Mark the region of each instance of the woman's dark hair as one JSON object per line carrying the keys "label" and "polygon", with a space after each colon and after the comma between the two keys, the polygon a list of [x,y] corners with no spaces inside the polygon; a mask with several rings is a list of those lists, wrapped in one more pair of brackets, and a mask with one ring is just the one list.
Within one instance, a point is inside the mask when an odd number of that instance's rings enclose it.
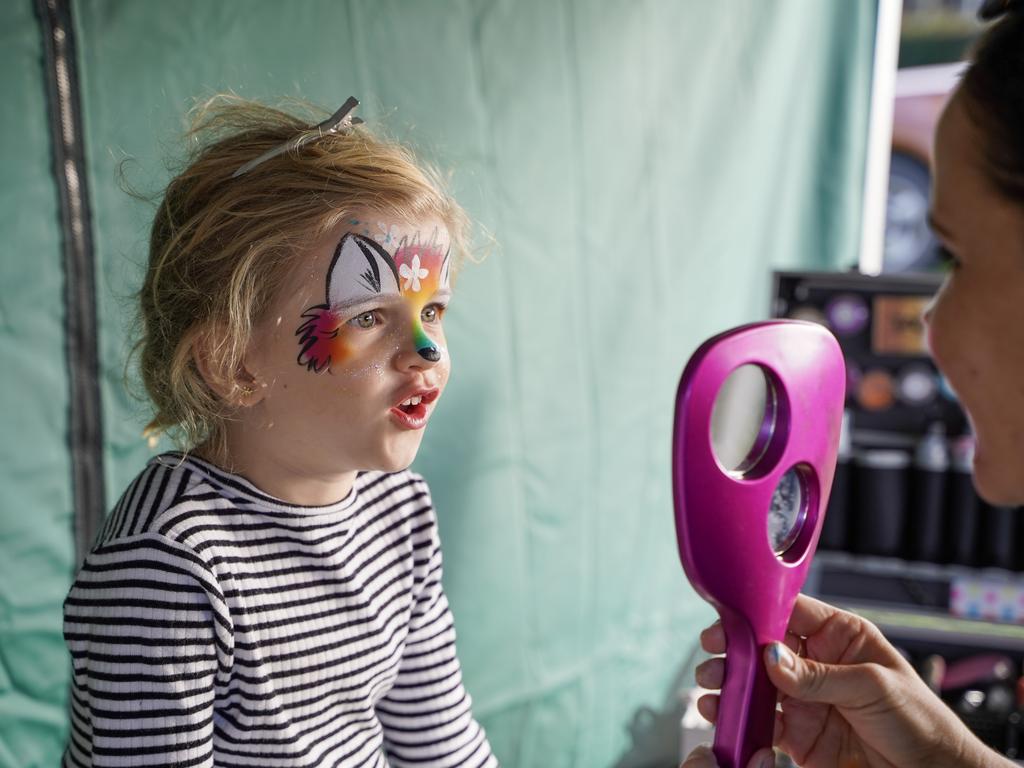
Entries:
{"label": "woman's dark hair", "polygon": [[1024,204],[1024,7],[1007,14],[990,28],[975,46],[971,63],[963,78],[961,89],[970,119],[983,134],[985,171],[997,190],[1011,199]]}

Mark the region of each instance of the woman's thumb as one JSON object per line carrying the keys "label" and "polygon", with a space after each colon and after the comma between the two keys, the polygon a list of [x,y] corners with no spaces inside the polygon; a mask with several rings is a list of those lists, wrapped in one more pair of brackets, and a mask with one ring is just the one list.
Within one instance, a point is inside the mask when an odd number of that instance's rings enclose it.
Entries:
{"label": "woman's thumb", "polygon": [[681,765],[680,768],[719,768],[716,761],[710,745],[702,744],[695,748]]}
{"label": "woman's thumb", "polygon": [[847,707],[862,706],[879,699],[884,690],[884,684],[876,673],[882,670],[876,665],[830,665],[796,656],[791,650],[781,643],[776,642],[768,645],[763,653],[769,679],[782,694],[804,701],[824,703]]}

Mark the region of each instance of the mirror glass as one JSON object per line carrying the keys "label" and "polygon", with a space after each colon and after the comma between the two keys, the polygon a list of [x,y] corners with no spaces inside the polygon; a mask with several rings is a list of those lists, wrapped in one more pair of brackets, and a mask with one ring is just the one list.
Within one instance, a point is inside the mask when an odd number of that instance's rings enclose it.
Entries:
{"label": "mirror glass", "polygon": [[798,537],[806,517],[806,504],[804,484],[799,470],[794,466],[782,476],[772,496],[768,516],[768,537],[775,555],[781,556],[791,547]]}
{"label": "mirror glass", "polygon": [[716,459],[726,471],[741,475],[755,465],[767,448],[774,424],[775,406],[775,391],[761,366],[747,363],[737,368],[726,378],[716,398],[711,417],[711,440]]}

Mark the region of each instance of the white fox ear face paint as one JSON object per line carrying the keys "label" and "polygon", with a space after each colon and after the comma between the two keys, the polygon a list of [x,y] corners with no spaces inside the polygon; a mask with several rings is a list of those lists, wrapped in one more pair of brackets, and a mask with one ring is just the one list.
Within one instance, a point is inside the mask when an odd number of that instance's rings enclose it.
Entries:
{"label": "white fox ear face paint", "polygon": [[[396,233],[397,226],[378,223],[383,243],[371,236],[365,224],[361,234],[354,231],[345,232],[338,243],[326,275],[325,303],[308,308],[302,315],[303,321],[296,331],[300,346],[298,362],[312,371],[320,372],[351,357],[351,334],[370,326],[375,302],[403,301],[412,314],[411,330],[416,350],[427,361],[438,362],[443,352],[423,329],[423,317],[439,319],[439,310],[428,311],[428,304],[439,303],[442,309],[450,293],[450,246],[435,226],[427,239],[418,231],[402,235]],[[364,223],[354,218],[350,223],[354,229]]]}
{"label": "white fox ear face paint", "polygon": [[399,295],[397,267],[390,254],[373,240],[353,233],[345,233],[338,245],[328,273],[327,284],[327,303],[332,308],[340,308],[387,295]]}

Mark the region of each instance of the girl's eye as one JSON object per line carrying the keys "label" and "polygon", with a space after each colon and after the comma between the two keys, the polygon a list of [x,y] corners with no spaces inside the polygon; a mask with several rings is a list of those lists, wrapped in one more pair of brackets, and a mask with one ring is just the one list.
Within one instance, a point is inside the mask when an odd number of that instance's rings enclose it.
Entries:
{"label": "girl's eye", "polygon": [[372,311],[368,311],[360,314],[348,321],[348,324],[364,329],[368,329],[374,327],[377,323],[377,318],[376,313]]}
{"label": "girl's eye", "polygon": [[961,265],[960,261],[956,257],[948,248],[940,244],[937,248],[937,254],[940,265],[943,271],[953,271],[959,269]]}
{"label": "girl's eye", "polygon": [[445,310],[444,306],[437,304],[431,304],[424,308],[421,313],[421,317],[424,322],[431,323],[438,322],[443,316]]}

